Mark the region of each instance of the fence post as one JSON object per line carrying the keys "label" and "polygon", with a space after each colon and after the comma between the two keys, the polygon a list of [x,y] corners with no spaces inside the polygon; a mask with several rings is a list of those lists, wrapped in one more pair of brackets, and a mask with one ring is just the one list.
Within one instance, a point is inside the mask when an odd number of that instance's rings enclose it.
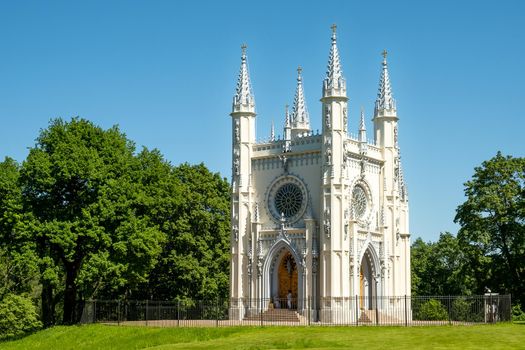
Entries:
{"label": "fence post", "polygon": [[94,300],[93,303],[93,323],[96,323],[97,322],[96,311],[97,311],[96,304],[96,300]]}
{"label": "fence post", "polygon": [[405,325],[407,328],[408,324],[408,319],[407,300],[407,296],[405,293],[405,304],[404,302],[405,306]]}
{"label": "fence post", "polygon": [[376,303],[375,307],[376,311],[376,325],[379,325],[379,316],[378,305],[379,307],[378,303],[377,288],[377,281],[376,283]]}
{"label": "fence post", "polygon": [[117,324],[120,325],[120,300],[118,300],[117,311]]}
{"label": "fence post", "polygon": [[177,300],[177,327],[180,327],[180,300]]}
{"label": "fence post", "polygon": [[451,297],[449,294],[448,299],[448,317],[449,325],[451,325]]}
{"label": "fence post", "polygon": [[217,295],[215,308],[216,312],[216,327],[220,326],[219,325],[219,298]]}
{"label": "fence post", "polygon": [[507,302],[508,308],[507,306],[508,315],[507,313],[508,318],[505,320],[513,322],[512,321],[512,303],[511,294],[508,294]]}
{"label": "fence post", "polygon": [[359,311],[358,304],[359,306],[358,300],[358,296],[356,293],[355,300],[356,317],[356,326],[359,326]]}
{"label": "fence post", "polygon": [[260,325],[262,328],[263,324],[263,299],[261,299],[260,304],[260,313],[259,311],[260,317]]}
{"label": "fence post", "polygon": [[310,297],[308,297],[307,300],[307,310],[308,322],[308,326],[310,326],[311,322],[311,310]]}
{"label": "fence post", "polygon": [[146,300],[145,313],[145,323],[147,327],[148,325],[148,300]]}

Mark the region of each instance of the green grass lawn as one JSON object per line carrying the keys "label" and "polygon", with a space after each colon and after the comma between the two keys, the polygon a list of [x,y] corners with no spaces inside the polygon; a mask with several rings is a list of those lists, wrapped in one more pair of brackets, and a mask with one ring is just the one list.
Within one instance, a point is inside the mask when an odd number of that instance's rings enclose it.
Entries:
{"label": "green grass lawn", "polygon": [[497,325],[413,327],[404,328],[400,327],[263,327],[193,328],[164,328],[97,325],[75,326],[61,326],[41,331],[16,341],[0,342],[0,349],[26,349],[30,350],[51,349],[55,350],[70,349],[76,350],[93,349],[267,349],[398,349],[525,349],[525,324],[499,324]]}

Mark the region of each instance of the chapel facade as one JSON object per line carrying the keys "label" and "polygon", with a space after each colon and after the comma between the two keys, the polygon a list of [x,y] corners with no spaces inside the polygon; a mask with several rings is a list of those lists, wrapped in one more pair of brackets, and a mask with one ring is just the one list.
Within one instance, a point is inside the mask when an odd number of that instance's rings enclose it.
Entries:
{"label": "chapel facade", "polygon": [[[256,142],[256,109],[247,65],[246,46],[242,47],[241,66],[232,107],[232,161],[230,318],[240,320],[269,308],[291,308],[300,312],[308,308],[316,310],[312,318],[317,321],[330,322],[341,316],[341,310],[351,310],[357,296],[359,309],[379,309],[392,298],[410,295],[410,245],[408,195],[403,175],[398,138],[398,114],[392,92],[385,50],[381,67],[379,87],[373,113],[373,140],[368,140],[363,109],[358,123],[348,119],[348,97],[337,45],[335,25],[332,29],[330,52],[326,76],[322,83],[322,133],[311,131],[300,67],[298,71],[296,92],[291,113],[286,107],[282,137],[276,137],[273,127],[268,141]],[[348,124],[358,126],[358,135],[350,135]],[[346,316],[350,322],[356,313],[349,312]]]}

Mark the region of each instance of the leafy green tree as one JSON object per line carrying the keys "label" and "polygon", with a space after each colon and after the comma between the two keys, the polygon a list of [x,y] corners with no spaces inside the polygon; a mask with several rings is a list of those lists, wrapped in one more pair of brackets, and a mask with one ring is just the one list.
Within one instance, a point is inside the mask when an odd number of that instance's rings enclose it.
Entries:
{"label": "leafy green tree", "polygon": [[34,252],[34,243],[26,233],[20,230],[20,224],[24,219],[24,215],[22,207],[22,201],[21,190],[18,183],[19,179],[19,166],[13,159],[7,158],[0,165],[0,301],[6,295],[10,293],[20,294],[25,293],[31,293],[33,289],[34,283],[37,279],[38,269]]}
{"label": "leafy green tree", "polygon": [[167,299],[204,298],[227,297],[229,289],[230,187],[228,182],[216,173],[211,173],[203,164],[192,166],[185,163],[173,169],[170,180],[171,186],[164,187],[168,194],[160,197],[165,199],[157,203],[157,215],[155,220],[162,226],[167,238],[160,261],[152,273],[149,282],[149,288],[143,288],[148,295],[141,295],[148,298]]}
{"label": "leafy green tree", "polygon": [[216,173],[212,173],[202,164],[194,166],[185,164],[175,167],[165,161],[159,151],[144,149],[136,154],[134,144],[116,127],[105,130],[84,119],[75,118],[67,122],[60,119],[52,120],[47,128],[41,131],[25,162],[21,166],[9,158],[0,164],[0,283],[0,295],[21,294],[25,296],[40,290],[42,320],[46,326],[56,323],[61,315],[63,323],[73,323],[79,319],[84,301],[91,298],[108,298],[185,300],[204,298],[226,297],[228,293],[230,219],[230,188],[228,182]]}
{"label": "leafy green tree", "polygon": [[457,208],[455,220],[461,226],[458,236],[462,249],[468,257],[470,268],[478,281],[477,292],[482,293],[485,286],[490,288],[494,292],[504,293],[509,292],[525,305],[525,158],[515,158],[511,156],[503,156],[499,151],[495,157],[482,163],[481,167],[476,167],[472,180],[465,183],[465,193],[467,200]]}
{"label": "leafy green tree", "polygon": [[446,232],[440,234],[438,241],[426,243],[420,238],[415,241],[411,248],[412,292],[415,295],[468,295],[472,294],[473,277],[467,267],[466,258],[459,245],[458,239],[450,233]]}
{"label": "leafy green tree", "polygon": [[[29,232],[34,242],[41,272],[43,317],[46,325],[53,323],[54,307],[59,296],[63,309],[63,323],[73,323],[79,318],[81,305],[78,301],[96,296],[99,288],[116,288],[143,283],[155,264],[160,253],[164,235],[148,216],[137,214],[144,202],[149,202],[148,194],[141,181],[144,163],[134,154],[135,146],[115,127],[105,130],[84,119],[76,118],[68,122],[58,119],[52,121],[47,129],[42,130],[21,169],[20,182],[22,190],[24,208],[31,220],[24,220],[24,232]],[[156,166],[162,167],[163,162],[157,155]]]}

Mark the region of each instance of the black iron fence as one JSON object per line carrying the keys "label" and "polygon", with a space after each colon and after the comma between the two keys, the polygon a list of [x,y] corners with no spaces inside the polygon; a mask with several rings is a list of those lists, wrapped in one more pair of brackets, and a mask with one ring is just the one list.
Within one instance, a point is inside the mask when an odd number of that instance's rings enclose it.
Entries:
{"label": "black iron fence", "polygon": [[484,295],[482,296],[426,296],[366,297],[328,298],[319,300],[290,298],[278,299],[232,299],[164,301],[98,300],[86,301],[82,315],[81,323],[107,323],[121,325],[137,325],[167,327],[214,327],[244,325],[260,326],[275,325],[350,325],[357,326],[368,325],[372,326],[389,325],[407,326],[428,325],[456,325],[482,323],[493,323],[511,321],[511,295]]}

